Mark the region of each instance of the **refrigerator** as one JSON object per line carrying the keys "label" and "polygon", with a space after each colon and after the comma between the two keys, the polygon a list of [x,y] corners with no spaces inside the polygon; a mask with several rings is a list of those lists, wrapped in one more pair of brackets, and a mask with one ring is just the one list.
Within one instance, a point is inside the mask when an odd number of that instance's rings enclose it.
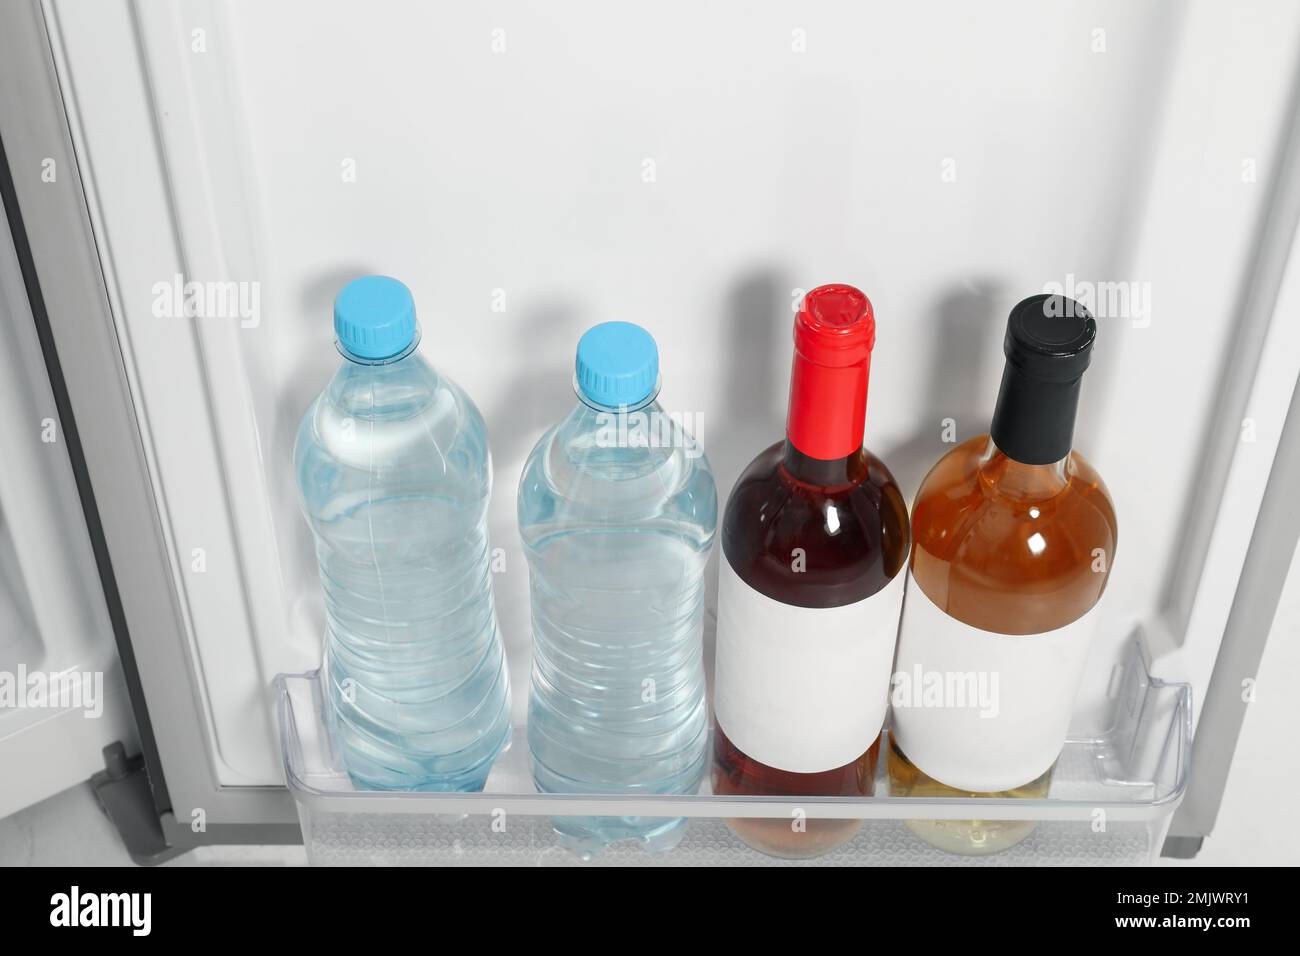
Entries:
{"label": "refrigerator", "polygon": [[[306,844],[313,862],[575,863],[552,842],[548,818],[560,812],[690,816],[687,840],[663,857],[612,847],[597,863],[771,863],[729,835],[726,817],[790,814],[790,800],[550,797],[533,792],[523,731],[530,652],[528,573],[515,523],[515,492],[528,450],[571,407],[573,347],[584,328],[612,318],[640,323],[658,339],[670,407],[692,409],[723,498],[751,456],[783,434],[793,311],[808,288],[850,281],[872,297],[878,323],[865,439],[909,496],[951,442],[986,432],[1002,368],[1001,335],[1010,305],[1035,292],[1059,291],[1091,306],[1100,327],[1074,441],[1103,474],[1115,501],[1120,537],[1058,779],[1046,800],[988,802],[982,816],[1038,821],[1034,836],[1000,858],[948,857],[908,836],[907,819],[961,819],[970,805],[934,800],[812,801],[801,813],[862,818],[860,836],[820,863],[1135,863],[1195,855],[1211,834],[1300,528],[1300,244],[1300,6],[1286,2],[919,3],[503,4],[79,0],[13,0],[0,7],[0,140],[3,144],[0,307],[7,342],[0,381],[0,667],[23,692],[0,709],[0,818],[87,779],[136,860],[156,863],[203,844]],[[352,791],[321,728],[318,682],[325,615],[310,534],[298,508],[291,453],[299,420],[336,365],[330,301],[347,280],[369,272],[398,276],[414,290],[426,357],[473,395],[488,424],[495,476],[489,515],[495,599],[510,666],[515,737],[481,795]],[[716,548],[707,573],[706,664],[716,621]]]}

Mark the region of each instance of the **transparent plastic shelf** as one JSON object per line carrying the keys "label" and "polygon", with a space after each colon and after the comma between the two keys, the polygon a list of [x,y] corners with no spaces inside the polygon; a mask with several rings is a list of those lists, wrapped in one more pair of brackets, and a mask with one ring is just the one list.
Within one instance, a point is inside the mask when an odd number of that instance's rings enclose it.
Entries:
{"label": "transparent plastic shelf", "polygon": [[[556,795],[536,793],[531,780],[524,729],[516,727],[510,748],[499,758],[482,793],[364,792],[353,787],[324,725],[320,674],[280,675],[275,678],[286,781],[296,801],[308,855],[313,863],[343,865],[425,864],[506,865],[1141,865],[1157,856],[1186,784],[1191,734],[1191,695],[1189,685],[1162,682],[1148,674],[1138,640],[1131,641],[1115,682],[1110,728],[1099,736],[1068,739],[1054,771],[1048,796],[1041,799],[942,799],[890,796],[882,765],[872,798],[815,798],[719,797],[706,792],[688,797]],[[554,816],[635,816],[691,818],[682,842],[667,852],[651,853],[636,844],[614,844],[586,862],[559,846],[549,820]],[[811,860],[779,860],[747,847],[727,826],[726,818],[861,819],[862,827],[845,845]],[[910,831],[908,821],[1033,821],[1029,836],[999,853],[966,857],[936,849]]]}

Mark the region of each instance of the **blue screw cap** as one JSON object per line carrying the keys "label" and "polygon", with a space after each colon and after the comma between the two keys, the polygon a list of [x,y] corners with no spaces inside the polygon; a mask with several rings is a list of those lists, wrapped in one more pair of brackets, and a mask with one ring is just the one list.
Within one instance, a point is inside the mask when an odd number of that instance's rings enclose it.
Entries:
{"label": "blue screw cap", "polygon": [[632,406],[642,403],[654,393],[659,377],[657,345],[649,332],[637,325],[628,322],[614,321],[600,324],[588,330],[578,342],[576,357],[576,376],[579,389],[583,396],[595,404],[607,407]]}
{"label": "blue screw cap", "polygon": [[399,355],[412,344],[416,331],[415,307],[412,294],[405,284],[391,277],[372,275],[353,279],[337,294],[334,305],[334,328],[339,343],[345,351],[362,359],[379,360]]}

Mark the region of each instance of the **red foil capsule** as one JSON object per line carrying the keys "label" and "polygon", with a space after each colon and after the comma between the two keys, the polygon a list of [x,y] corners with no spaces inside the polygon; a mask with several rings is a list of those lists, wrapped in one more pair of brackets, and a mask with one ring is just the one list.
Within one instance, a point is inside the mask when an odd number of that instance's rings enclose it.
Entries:
{"label": "red foil capsule", "polygon": [[850,285],[834,284],[817,287],[806,294],[795,321],[794,352],[786,436],[798,451],[814,459],[835,460],[856,452],[862,445],[871,355],[875,339],[875,321],[871,303],[864,293]]}

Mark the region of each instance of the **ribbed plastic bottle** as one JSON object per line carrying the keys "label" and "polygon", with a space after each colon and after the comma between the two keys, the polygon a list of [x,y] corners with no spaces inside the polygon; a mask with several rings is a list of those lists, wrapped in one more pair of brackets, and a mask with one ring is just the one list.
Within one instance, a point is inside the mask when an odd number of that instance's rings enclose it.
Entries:
{"label": "ribbed plastic bottle", "polygon": [[353,784],[366,790],[481,791],[493,761],[509,741],[509,680],[494,608],[485,517],[491,486],[491,463],[484,420],[462,388],[430,366],[416,350],[419,338],[412,295],[401,281],[369,275],[349,283],[335,299],[334,327],[343,363],[303,418],[296,441],[295,466],[303,511],[313,531],[326,608],[325,669],[327,718]]}
{"label": "ribbed plastic bottle", "polygon": [[[708,742],[702,643],[705,568],[717,521],[717,493],[708,461],[680,415],[668,416],[658,402],[658,352],[650,333],[633,324],[611,321],[588,330],[577,346],[575,386],[579,400],[570,415],[544,435],[527,460],[519,489],[518,517],[530,571],[533,647],[528,729],[534,779],[539,792],[589,794],[691,794],[697,791],[706,766]],[[584,857],[612,842],[633,838],[653,851],[674,847],[684,833],[685,819],[631,817],[555,818],[554,824],[562,843]]]}

